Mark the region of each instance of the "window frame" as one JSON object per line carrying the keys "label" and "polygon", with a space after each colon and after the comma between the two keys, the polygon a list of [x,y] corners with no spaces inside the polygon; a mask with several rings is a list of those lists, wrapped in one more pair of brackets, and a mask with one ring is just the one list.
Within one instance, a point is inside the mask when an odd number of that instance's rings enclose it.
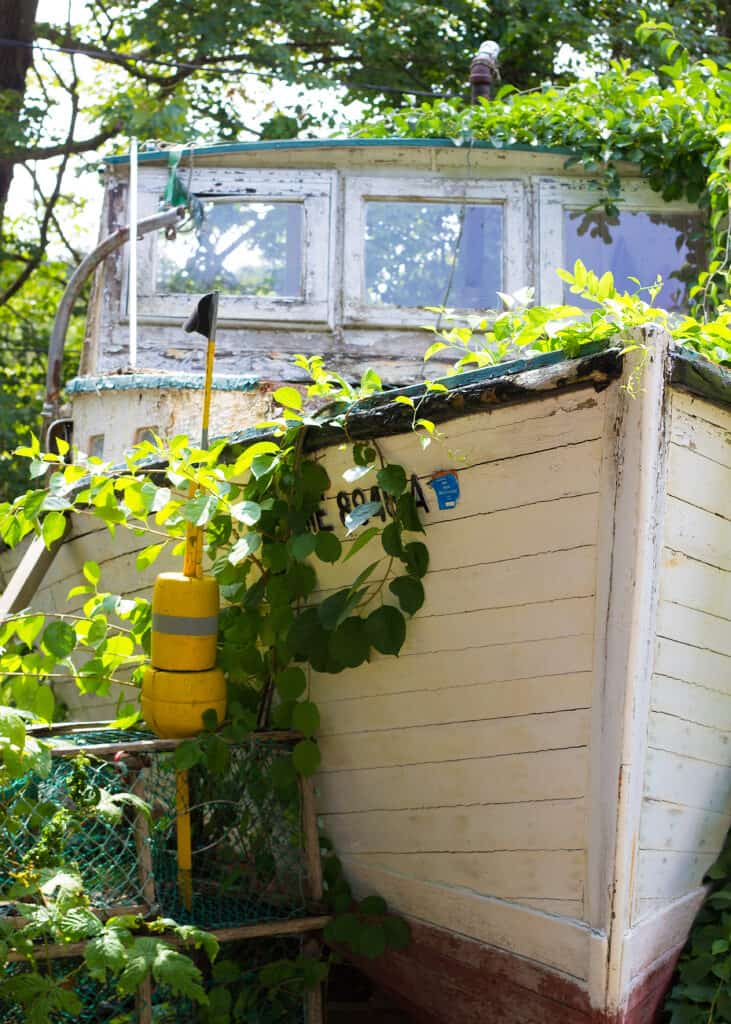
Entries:
{"label": "window frame", "polygon": [[[591,179],[578,179],[540,178],[537,186],[538,206],[537,216],[538,242],[536,259],[537,275],[537,300],[542,305],[561,305],[572,300],[564,296],[565,283],[556,274],[556,268],[564,266],[565,258],[564,211],[585,211],[600,200],[604,194]],[[641,212],[649,214],[677,213],[697,215],[703,222],[703,214],[698,205],[684,200],[666,201],[643,180],[622,180],[622,190],[617,202],[620,211]]]}
{"label": "window frame", "polygon": [[[302,294],[298,296],[243,296],[221,293],[219,303],[219,321],[266,323],[272,326],[279,323],[331,324],[333,305],[330,286],[332,278],[332,212],[335,171],[291,171],[231,168],[202,168],[193,170],[191,190],[203,200],[268,203],[297,201],[303,206],[302,245]],[[141,322],[178,322],[188,316],[197,293],[169,293],[154,291],[157,273],[156,258],[158,237],[149,235],[139,241],[138,264],[138,316]],[[157,211],[167,178],[165,170],[141,168],[138,198],[140,219]],[[128,269],[125,265],[122,311],[127,316]],[[187,172],[184,167],[179,174],[185,182]]]}
{"label": "window frame", "polygon": [[[343,315],[344,326],[350,327],[359,325],[410,328],[423,326],[431,316],[421,307],[370,305],[365,298],[365,254],[366,204],[370,201],[387,202],[456,203],[500,205],[503,209],[502,291],[510,292],[524,286],[528,280],[527,237],[527,206],[525,182],[517,178],[490,179],[430,177],[355,176],[345,179],[345,231],[343,288],[344,292]],[[466,315],[480,311],[449,306]]]}

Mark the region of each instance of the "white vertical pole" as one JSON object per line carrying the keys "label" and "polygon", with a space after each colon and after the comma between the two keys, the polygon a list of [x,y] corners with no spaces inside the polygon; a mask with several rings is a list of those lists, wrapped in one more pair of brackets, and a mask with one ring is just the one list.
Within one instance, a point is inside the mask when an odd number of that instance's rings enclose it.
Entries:
{"label": "white vertical pole", "polygon": [[130,231],[129,236],[129,271],[128,294],[129,342],[129,363],[132,368],[136,367],[137,361],[137,224],[138,217],[137,154],[137,137],[131,137],[130,145],[129,202],[128,201]]}

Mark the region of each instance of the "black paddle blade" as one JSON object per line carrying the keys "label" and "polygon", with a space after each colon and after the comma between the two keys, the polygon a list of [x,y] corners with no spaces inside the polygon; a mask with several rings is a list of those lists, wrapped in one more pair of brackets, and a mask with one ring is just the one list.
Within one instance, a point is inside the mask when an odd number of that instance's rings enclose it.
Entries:
{"label": "black paddle blade", "polygon": [[201,298],[193,312],[184,324],[185,333],[197,333],[208,339],[212,337],[217,311],[218,292],[214,292],[205,295]]}

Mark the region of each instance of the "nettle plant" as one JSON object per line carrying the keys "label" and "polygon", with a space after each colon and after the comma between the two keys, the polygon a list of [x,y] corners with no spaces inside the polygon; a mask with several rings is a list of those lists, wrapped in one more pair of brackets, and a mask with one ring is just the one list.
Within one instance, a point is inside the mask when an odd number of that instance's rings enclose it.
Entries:
{"label": "nettle plant", "polygon": [[[206,714],[201,734],[177,746],[174,767],[222,773],[229,767],[231,743],[245,742],[255,729],[293,730],[302,735],[288,755],[272,761],[271,782],[279,794],[297,800],[297,775],[311,775],[319,767],[319,713],[311,694],[311,671],[334,674],[366,662],[373,652],[397,655],[404,642],[408,620],[423,604],[428,557],[415,499],[404,467],[384,462],[377,443],[349,443],[347,410],[353,401],[382,389],[377,375],[368,370],[357,388],[324,368],[320,358],[297,358],[313,378],[308,392],[321,412],[307,413],[299,390],[284,386],[273,394],[282,412],[246,442],[233,447],[223,440],[204,451],[182,438],[142,443],[129,452],[121,469],[75,452],[42,453],[36,439],[18,451],[30,460],[30,474],[46,484],[0,507],[0,536],[12,547],[30,534],[40,535],[49,547],[63,537],[70,514],[102,521],[112,535],[123,529],[152,540],[136,557],[138,571],[150,567],[164,551],[180,556],[188,523],[204,528],[208,563],[222,590],[218,660],[227,677],[229,692],[227,720]],[[71,589],[68,598],[84,599],[80,612],[46,615],[29,610],[7,619],[0,628],[1,744],[6,774],[0,784],[49,770],[44,745],[28,734],[25,721],[28,714],[49,721],[60,715],[54,685],[72,680],[82,695],[105,696],[117,685],[126,696],[119,701],[117,727],[130,727],[138,721],[137,695],[150,644],[151,608],[145,599],[114,594],[103,589],[99,564],[88,561],[83,568],[85,582]],[[39,969],[38,938],[61,942],[89,939],[84,965],[96,978],[109,971],[121,991],[130,991],[148,973],[172,992],[206,1004],[200,971],[185,952],[176,952],[152,933],[155,927],[176,928],[182,941],[216,955],[215,941],[201,931],[125,917],[102,922],[90,910],[77,873],[64,859],[67,837],[90,817],[121,813],[118,801],[100,789],[64,809],[36,807],[36,850],[50,848],[52,856],[13,866],[11,887],[2,897],[17,902],[28,928],[3,929],[0,953],[21,948],[31,970],[0,982],[0,991],[31,1010],[42,990],[47,1010],[74,1012],[72,995]],[[330,843],[323,836],[325,891],[334,916],[325,934],[332,946],[371,956],[408,942],[408,927],[375,895],[356,902]],[[353,454],[345,479],[367,483],[371,499],[345,515],[346,542],[318,527],[322,500],[331,483],[320,457],[311,453],[323,424],[342,428],[343,443]],[[271,965],[239,986],[236,1002],[220,994],[232,967],[214,967],[218,1007],[228,1007],[217,1020],[242,1019],[255,991],[319,983],[328,964],[301,958]],[[372,557],[347,586],[319,594],[318,567],[346,564],[361,551]],[[0,825],[10,830],[18,825],[6,814]]]}

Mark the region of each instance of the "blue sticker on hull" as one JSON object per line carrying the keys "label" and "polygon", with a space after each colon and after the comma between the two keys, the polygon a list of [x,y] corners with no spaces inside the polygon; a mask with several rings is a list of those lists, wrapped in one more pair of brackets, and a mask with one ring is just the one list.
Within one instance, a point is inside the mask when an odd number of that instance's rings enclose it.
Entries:
{"label": "blue sticker on hull", "polygon": [[455,508],[458,502],[460,495],[460,488],[457,474],[453,472],[445,472],[434,475],[427,485],[432,488],[435,494],[437,501],[440,510],[449,510]]}

